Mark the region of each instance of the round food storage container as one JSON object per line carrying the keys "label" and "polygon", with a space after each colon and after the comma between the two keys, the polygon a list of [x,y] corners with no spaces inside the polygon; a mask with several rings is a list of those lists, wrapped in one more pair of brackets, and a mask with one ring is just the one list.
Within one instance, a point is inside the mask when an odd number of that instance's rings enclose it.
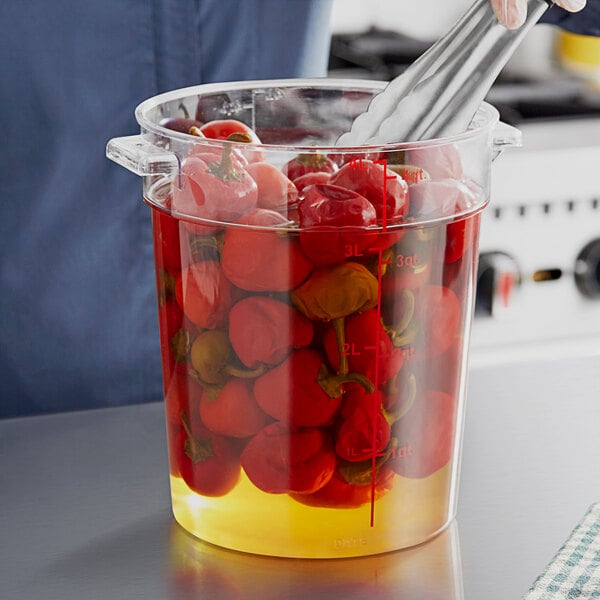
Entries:
{"label": "round food storage container", "polygon": [[196,537],[227,548],[273,556],[328,558],[376,554],[423,543],[446,528],[455,514],[464,410],[469,333],[472,316],[480,214],[489,200],[491,161],[503,148],[518,144],[520,132],[499,122],[497,110],[483,103],[466,133],[449,138],[381,146],[339,147],[336,141],[385,83],[324,79],[265,81],[204,85],[170,92],[145,101],[135,110],[142,134],[109,140],[106,155],[143,178],[143,195],[152,215],[173,512],[177,521]]}

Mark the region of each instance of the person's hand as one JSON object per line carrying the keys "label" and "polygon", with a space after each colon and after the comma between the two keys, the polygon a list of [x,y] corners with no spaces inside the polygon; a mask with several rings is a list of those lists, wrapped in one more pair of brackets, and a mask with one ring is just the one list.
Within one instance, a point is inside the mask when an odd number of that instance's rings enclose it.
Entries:
{"label": "person's hand", "polygon": [[[527,0],[490,0],[491,5],[500,23],[510,29],[515,29],[519,27],[524,23],[527,12]],[[555,4],[570,12],[577,12],[583,9],[586,4],[586,0],[555,0]]]}

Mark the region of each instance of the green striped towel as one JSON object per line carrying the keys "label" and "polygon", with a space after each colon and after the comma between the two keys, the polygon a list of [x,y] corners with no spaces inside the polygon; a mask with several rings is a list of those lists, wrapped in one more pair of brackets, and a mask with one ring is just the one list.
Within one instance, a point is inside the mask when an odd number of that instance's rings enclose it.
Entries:
{"label": "green striped towel", "polygon": [[600,502],[592,505],[580,523],[574,530],[569,538],[544,571],[537,579],[524,597],[524,600],[577,600],[600,599]]}

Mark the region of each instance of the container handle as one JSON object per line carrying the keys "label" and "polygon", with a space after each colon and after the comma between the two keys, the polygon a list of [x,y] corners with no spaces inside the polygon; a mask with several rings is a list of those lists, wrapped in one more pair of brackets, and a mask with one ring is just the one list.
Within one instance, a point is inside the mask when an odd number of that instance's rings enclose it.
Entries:
{"label": "container handle", "polygon": [[132,135],[123,137],[113,138],[108,141],[106,148],[106,157],[139,176],[172,175],[180,171],[180,159],[176,154],[154,145],[150,143],[140,135]]}
{"label": "container handle", "polygon": [[522,132],[516,128],[501,121],[497,123],[492,132],[492,160],[495,160],[504,150],[515,147],[522,147]]}

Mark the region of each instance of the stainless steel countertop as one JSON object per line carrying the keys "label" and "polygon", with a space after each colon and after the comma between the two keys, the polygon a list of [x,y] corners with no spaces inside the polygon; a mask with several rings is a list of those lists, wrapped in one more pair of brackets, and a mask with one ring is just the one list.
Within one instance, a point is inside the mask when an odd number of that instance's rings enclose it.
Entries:
{"label": "stainless steel countertop", "polygon": [[520,598],[579,522],[589,505],[600,499],[600,356],[561,360],[558,346],[555,361],[476,368],[470,376],[458,519],[444,534],[414,549],[363,559],[312,561],[258,557],[222,550],[192,539],[174,523],[170,513],[163,409],[161,403],[0,421],[0,597],[7,600],[136,599],[284,600],[288,599],[503,600]]}

